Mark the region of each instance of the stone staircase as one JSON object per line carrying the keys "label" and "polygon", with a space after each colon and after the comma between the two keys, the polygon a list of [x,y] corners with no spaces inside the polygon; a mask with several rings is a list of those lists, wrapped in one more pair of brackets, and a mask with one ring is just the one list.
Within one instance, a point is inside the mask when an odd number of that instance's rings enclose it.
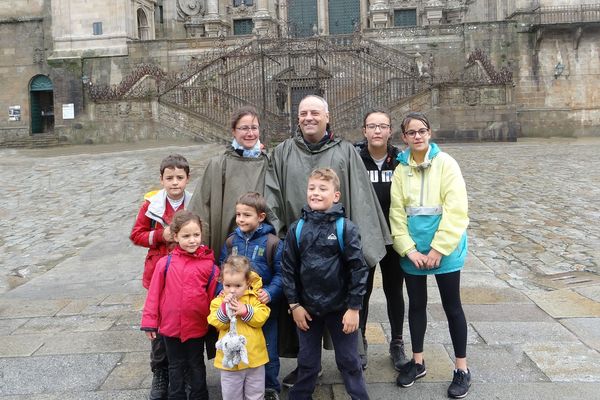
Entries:
{"label": "stone staircase", "polygon": [[7,138],[0,141],[0,148],[41,148],[59,146],[60,144],[58,135],[53,133],[42,133],[21,137]]}

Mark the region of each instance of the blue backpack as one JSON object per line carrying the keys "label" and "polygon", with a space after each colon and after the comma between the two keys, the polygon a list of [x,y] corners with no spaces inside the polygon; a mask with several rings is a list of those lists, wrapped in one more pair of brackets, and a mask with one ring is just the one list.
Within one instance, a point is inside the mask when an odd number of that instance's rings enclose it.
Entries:
{"label": "blue backpack", "polygon": [[[344,232],[344,217],[340,217],[335,220],[336,228],[336,234],[340,248],[343,253],[344,250],[344,238],[343,240]],[[300,242],[300,238],[301,232],[304,224],[304,220],[302,217],[298,222],[295,231],[297,247],[299,248]]]}

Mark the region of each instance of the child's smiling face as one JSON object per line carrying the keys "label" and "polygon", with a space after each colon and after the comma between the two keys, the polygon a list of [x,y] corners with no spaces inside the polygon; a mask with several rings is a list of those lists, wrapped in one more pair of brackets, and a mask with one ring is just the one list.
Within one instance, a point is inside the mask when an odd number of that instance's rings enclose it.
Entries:
{"label": "child's smiling face", "polygon": [[315,211],[327,211],[335,203],[339,201],[341,195],[339,191],[336,191],[333,182],[328,180],[322,179],[316,177],[314,178],[310,178],[308,182],[307,193],[307,203],[310,208]]}

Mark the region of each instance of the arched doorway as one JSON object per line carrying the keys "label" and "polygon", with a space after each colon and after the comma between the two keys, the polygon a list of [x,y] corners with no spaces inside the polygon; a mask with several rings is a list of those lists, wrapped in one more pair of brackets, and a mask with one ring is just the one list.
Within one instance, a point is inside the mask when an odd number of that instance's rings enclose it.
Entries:
{"label": "arched doorway", "polygon": [[141,8],[137,10],[138,37],[141,40],[148,40],[150,39],[149,34],[149,26],[148,19],[144,11]]}
{"label": "arched doorway", "polygon": [[53,90],[53,85],[51,80],[45,75],[37,75],[31,80],[29,89],[30,93],[31,134],[52,132],[54,127],[54,113]]}

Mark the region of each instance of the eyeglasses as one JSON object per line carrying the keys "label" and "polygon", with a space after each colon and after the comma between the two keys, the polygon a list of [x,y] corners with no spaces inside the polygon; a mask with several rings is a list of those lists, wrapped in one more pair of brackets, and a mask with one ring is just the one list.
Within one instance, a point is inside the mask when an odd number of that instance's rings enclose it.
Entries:
{"label": "eyeglasses", "polygon": [[255,125],[251,125],[253,126],[244,126],[236,127],[235,129],[240,132],[248,133],[250,131],[256,132],[259,131],[259,126]]}
{"label": "eyeglasses", "polygon": [[371,130],[375,130],[378,128],[382,131],[387,130],[391,127],[390,126],[389,124],[377,124],[371,123],[365,125],[366,129]]}
{"label": "eyeglasses", "polygon": [[429,129],[427,128],[422,128],[416,131],[414,130],[411,130],[404,132],[404,134],[410,137],[415,137],[417,133],[422,137],[429,133]]}

